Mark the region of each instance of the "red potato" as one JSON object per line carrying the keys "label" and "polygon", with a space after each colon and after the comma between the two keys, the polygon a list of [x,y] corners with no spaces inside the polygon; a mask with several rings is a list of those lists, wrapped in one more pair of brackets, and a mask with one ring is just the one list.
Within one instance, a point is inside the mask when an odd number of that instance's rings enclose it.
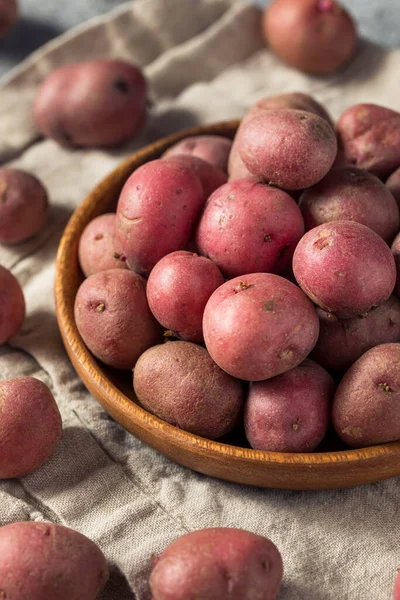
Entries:
{"label": "red potato", "polygon": [[263,178],[268,182],[284,189],[291,190],[303,189],[312,186],[322,179],[329,171],[335,159],[337,151],[337,141],[332,128],[325,119],[309,112],[291,109],[268,110],[255,116],[245,124],[241,136],[240,144],[238,151],[245,165],[253,174]]}
{"label": "red potato", "polygon": [[10,28],[14,26],[18,19],[19,13],[18,5],[17,0],[0,0],[0,37],[4,36],[8,32]]}
{"label": "red potato", "polygon": [[275,600],[279,589],[283,574],[283,565],[281,556],[275,545],[268,539],[244,530],[229,528],[213,528],[191,532],[177,539],[167,547],[156,562],[150,578],[150,586],[154,600]]}
{"label": "red potato", "polygon": [[204,200],[206,201],[216,189],[223,185],[227,182],[227,176],[222,170],[203,160],[195,156],[175,154],[170,155],[165,158],[167,160],[176,162],[188,168],[190,168],[199,179],[203,187],[204,195]]}
{"label": "red potato", "polygon": [[392,173],[388,179],[387,178],[386,185],[387,187],[394,197],[400,210],[400,168],[397,169],[397,170]]}
{"label": "red potato", "polygon": [[383,180],[390,176],[400,165],[400,113],[384,107],[372,104],[357,104],[347,109],[340,117],[336,125],[346,159],[356,167],[367,170]]}
{"label": "red potato", "polygon": [[79,242],[78,253],[80,265],[83,272],[86,277],[98,272],[115,268],[124,269],[128,268],[123,258],[122,253],[117,243],[116,236],[116,214],[111,213],[101,215],[93,220],[87,225],[82,234]]}
{"label": "red potato", "polygon": [[217,264],[226,278],[231,278],[249,273],[262,272],[271,272],[280,273],[290,266],[295,247],[304,233],[304,223],[298,206],[288,194],[274,187],[245,180],[236,180],[221,187],[210,197],[199,222],[196,234],[196,242],[199,252]]}
{"label": "red potato", "polygon": [[399,229],[399,210],[392,194],[379,179],[367,171],[351,167],[332,169],[319,183],[303,192],[299,202],[299,206],[303,216],[305,225],[307,231],[319,225],[334,221],[354,221],[362,224],[373,230],[388,243],[392,242]]}
{"label": "red potato", "polygon": [[265,10],[263,23],[263,29],[266,42],[279,58],[289,65],[304,72],[316,74],[322,74],[334,72],[344,65],[352,56],[356,48],[358,36],[355,24],[347,10],[334,0],[274,0]]}
{"label": "red potato", "polygon": [[133,138],[144,123],[146,114],[146,81],[139,67],[120,60],[110,60],[104,59],[64,65],[51,73],[40,86],[34,105],[34,117],[37,128],[42,134],[55,140],[62,145],[76,147],[111,147],[120,145]]}
{"label": "red potato", "polygon": [[221,170],[225,173],[227,172],[228,159],[232,144],[232,140],[226,137],[217,135],[205,135],[203,136],[192,136],[178,142],[167,150],[164,154],[163,158],[170,157],[174,155],[185,155],[197,157],[203,160]]}
{"label": "red potato", "polygon": [[338,221],[318,226],[305,234],[296,248],[293,258],[293,271],[296,279],[303,291],[322,309],[345,319],[366,313],[386,301],[393,291],[396,279],[396,266],[388,246],[375,232],[363,225],[349,221]]}
{"label": "red potato", "polygon": [[40,381],[31,377],[21,377],[0,382],[0,479],[21,477],[38,469],[50,456],[54,451],[61,437],[62,427],[61,416],[54,398],[48,387]]}
{"label": "red potato", "polygon": [[295,285],[283,278],[273,274],[255,273],[236,278],[226,282],[213,293],[206,306],[203,319],[203,329],[206,346],[211,356],[220,367],[233,376],[246,381],[259,381],[271,378],[295,367],[303,361],[315,345],[318,338],[319,322],[315,309],[305,294]]}
{"label": "red potato", "polygon": [[10,600],[95,600],[104,586],[108,578],[108,571],[106,559],[97,545],[85,536],[64,526],[41,522],[17,522],[0,527],[0,597]]}
{"label": "red potato", "polygon": [[158,262],[150,274],[147,285],[147,296],[150,308],[157,321],[168,330],[172,331],[176,337],[188,341],[201,343],[203,339],[202,321],[205,306],[210,296],[218,287],[224,283],[224,279],[218,267],[211,261],[206,258],[187,251],[177,251],[166,256]]}
{"label": "red potato", "polygon": [[392,254],[393,254],[396,266],[396,275],[397,273],[396,279],[395,292],[399,298],[400,296],[400,233],[399,233],[394,240],[392,246],[391,245]]}
{"label": "red potato", "polygon": [[12,274],[12,273],[2,266],[0,266],[0,344],[4,344],[18,333],[21,328],[25,318],[25,301],[22,289],[17,279]]}
{"label": "red potato", "polygon": [[117,239],[131,269],[141,274],[148,274],[159,260],[171,252],[184,249],[189,240],[204,204],[203,188],[199,179],[192,170],[173,161],[155,160],[140,166],[128,179],[120,195],[117,211]]}
{"label": "red potato", "polygon": [[113,269],[106,271],[102,271],[91,276],[82,283],[77,293],[74,311],[76,324],[82,339],[94,356],[109,366],[119,369],[132,369],[140,355],[149,347],[160,342],[162,338],[162,331],[149,309],[146,297],[146,282],[141,276],[128,270]]}
{"label": "red potato", "polygon": [[249,393],[246,401],[244,417],[246,436],[252,448],[275,452],[311,452],[317,447],[326,434],[331,419],[331,409],[335,388],[334,381],[327,371],[311,360],[306,360],[295,368],[269,380],[251,383]]}
{"label": "red potato", "polygon": [[0,244],[15,244],[24,241],[37,234],[45,226],[48,215],[48,199],[46,190],[38,179],[28,173],[17,169],[0,168]]}
{"label": "red potato", "polygon": [[391,600],[400,600],[400,569],[398,569],[397,572],[395,580],[394,588],[393,593],[393,599]]}

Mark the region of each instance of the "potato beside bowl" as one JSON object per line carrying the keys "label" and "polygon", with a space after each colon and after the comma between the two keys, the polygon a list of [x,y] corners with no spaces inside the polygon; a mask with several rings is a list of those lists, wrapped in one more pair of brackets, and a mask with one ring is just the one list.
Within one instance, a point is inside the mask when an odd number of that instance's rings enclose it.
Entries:
{"label": "potato beside bowl", "polygon": [[88,223],[97,216],[115,208],[119,194],[126,180],[135,169],[149,161],[160,157],[164,151],[180,140],[190,135],[218,134],[233,138],[239,122],[233,121],[185,130],[156,142],[137,152],[124,162],[105,179],[100,182],[73,214],[62,237],[57,257],[55,288],[56,310],[59,327],[68,354],[77,372],[88,389],[109,414],[126,429],[147,444],[176,462],[204,474],[229,481],[263,487],[298,490],[332,489],[369,483],[400,475],[400,441],[356,450],[330,450],[305,454],[258,451],[246,447],[240,434],[229,436],[226,441],[212,441],[189,433],[170,425],[149,413],[138,405],[133,391],[131,374],[108,368],[95,359],[84,344],[78,332],[74,318],[74,302],[77,290],[83,279],[78,260],[78,245],[80,236]]}

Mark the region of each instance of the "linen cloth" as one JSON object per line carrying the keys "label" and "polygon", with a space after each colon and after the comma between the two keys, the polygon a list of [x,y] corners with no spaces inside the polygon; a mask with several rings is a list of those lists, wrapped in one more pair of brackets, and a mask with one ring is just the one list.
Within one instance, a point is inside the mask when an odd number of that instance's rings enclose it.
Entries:
{"label": "linen cloth", "polygon": [[[110,564],[111,576],[102,596],[102,600],[150,600],[148,584],[152,555],[160,553],[170,542],[186,532],[199,528],[220,526],[241,527],[273,539],[283,555],[285,573],[279,600],[390,600],[396,570],[400,565],[399,532],[400,478],[358,488],[321,492],[292,492],[237,485],[207,477],[180,466],[140,442],[113,421],[85,389],[66,356],[57,327],[53,298],[54,263],[58,242],[70,214],[92,188],[126,156],[147,143],[186,126],[240,117],[259,97],[287,91],[306,91],[325,103],[334,117],[354,102],[375,102],[400,110],[400,84],[398,73],[400,50],[385,50],[363,42],[354,60],[342,73],[322,78],[310,77],[282,65],[264,46],[260,31],[260,14],[258,8],[233,0],[136,0],[61,37],[36,52],[2,81],[0,88],[0,162],[31,171],[41,179],[49,190],[52,208],[48,227],[37,237],[21,246],[0,248],[0,263],[13,271],[22,284],[27,302],[27,318],[21,332],[8,345],[0,348],[1,379],[35,375],[52,389],[63,416],[63,437],[55,453],[41,469],[21,479],[0,482],[0,525],[20,520],[51,521],[79,530],[100,545]],[[68,62],[101,57],[118,57],[136,62],[145,69],[154,103],[147,125],[135,141],[118,150],[68,150],[38,136],[31,118],[32,101],[39,84],[52,69]]]}

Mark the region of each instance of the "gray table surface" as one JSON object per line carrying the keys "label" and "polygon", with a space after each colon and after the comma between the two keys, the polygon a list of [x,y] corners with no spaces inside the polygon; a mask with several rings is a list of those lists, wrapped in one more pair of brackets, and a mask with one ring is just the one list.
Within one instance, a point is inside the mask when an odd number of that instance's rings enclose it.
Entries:
{"label": "gray table surface", "polygon": [[[54,2],[54,0],[20,0],[21,16],[19,23],[0,41],[0,77],[16,65],[33,51],[53,38],[73,27],[93,17],[107,12],[121,4],[121,0],[68,0],[68,2]],[[364,37],[386,46],[400,46],[400,0],[342,0],[352,13],[358,22],[361,33]],[[261,6],[268,4],[270,0],[253,0]],[[197,0],[186,0],[191,3]]]}

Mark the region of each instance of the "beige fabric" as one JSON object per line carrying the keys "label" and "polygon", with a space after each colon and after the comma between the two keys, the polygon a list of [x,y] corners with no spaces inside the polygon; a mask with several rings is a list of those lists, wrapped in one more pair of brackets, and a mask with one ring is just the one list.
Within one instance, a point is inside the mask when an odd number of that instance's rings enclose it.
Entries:
{"label": "beige fabric", "polygon": [[[0,348],[1,379],[24,375],[38,376],[51,387],[62,412],[64,424],[63,439],[52,459],[38,471],[18,481],[0,482],[0,524],[21,520],[53,520],[85,533],[101,546],[110,563],[112,575],[102,600],[149,600],[148,579],[151,555],[161,552],[168,543],[185,532],[209,526],[239,526],[270,537],[281,549],[286,569],[280,600],[389,600],[399,558],[399,508],[400,478],[352,490],[324,492],[290,492],[265,490],[230,484],[203,476],[175,464],[149,448],[115,424],[86,391],[65,355],[55,321],[52,288],[56,247],[68,217],[89,190],[125,156],[151,140],[188,125],[239,117],[258,97],[279,92],[304,89],[324,101],[335,117],[350,104],[361,101],[377,102],[400,110],[399,51],[384,51],[365,44],[345,73],[327,78],[311,78],[281,65],[264,47],[259,32],[259,9],[231,0],[137,0],[50,43],[18,67],[0,86],[0,162],[14,158],[13,164],[37,174],[49,188],[52,204],[50,225],[38,238],[15,248],[0,248],[0,263],[11,269],[24,287],[29,312],[23,329],[10,345]],[[118,151],[68,151],[47,140],[38,140],[31,118],[31,104],[38,84],[51,69],[68,61],[110,56],[133,60],[145,68],[155,106],[146,128],[135,142]]]}

